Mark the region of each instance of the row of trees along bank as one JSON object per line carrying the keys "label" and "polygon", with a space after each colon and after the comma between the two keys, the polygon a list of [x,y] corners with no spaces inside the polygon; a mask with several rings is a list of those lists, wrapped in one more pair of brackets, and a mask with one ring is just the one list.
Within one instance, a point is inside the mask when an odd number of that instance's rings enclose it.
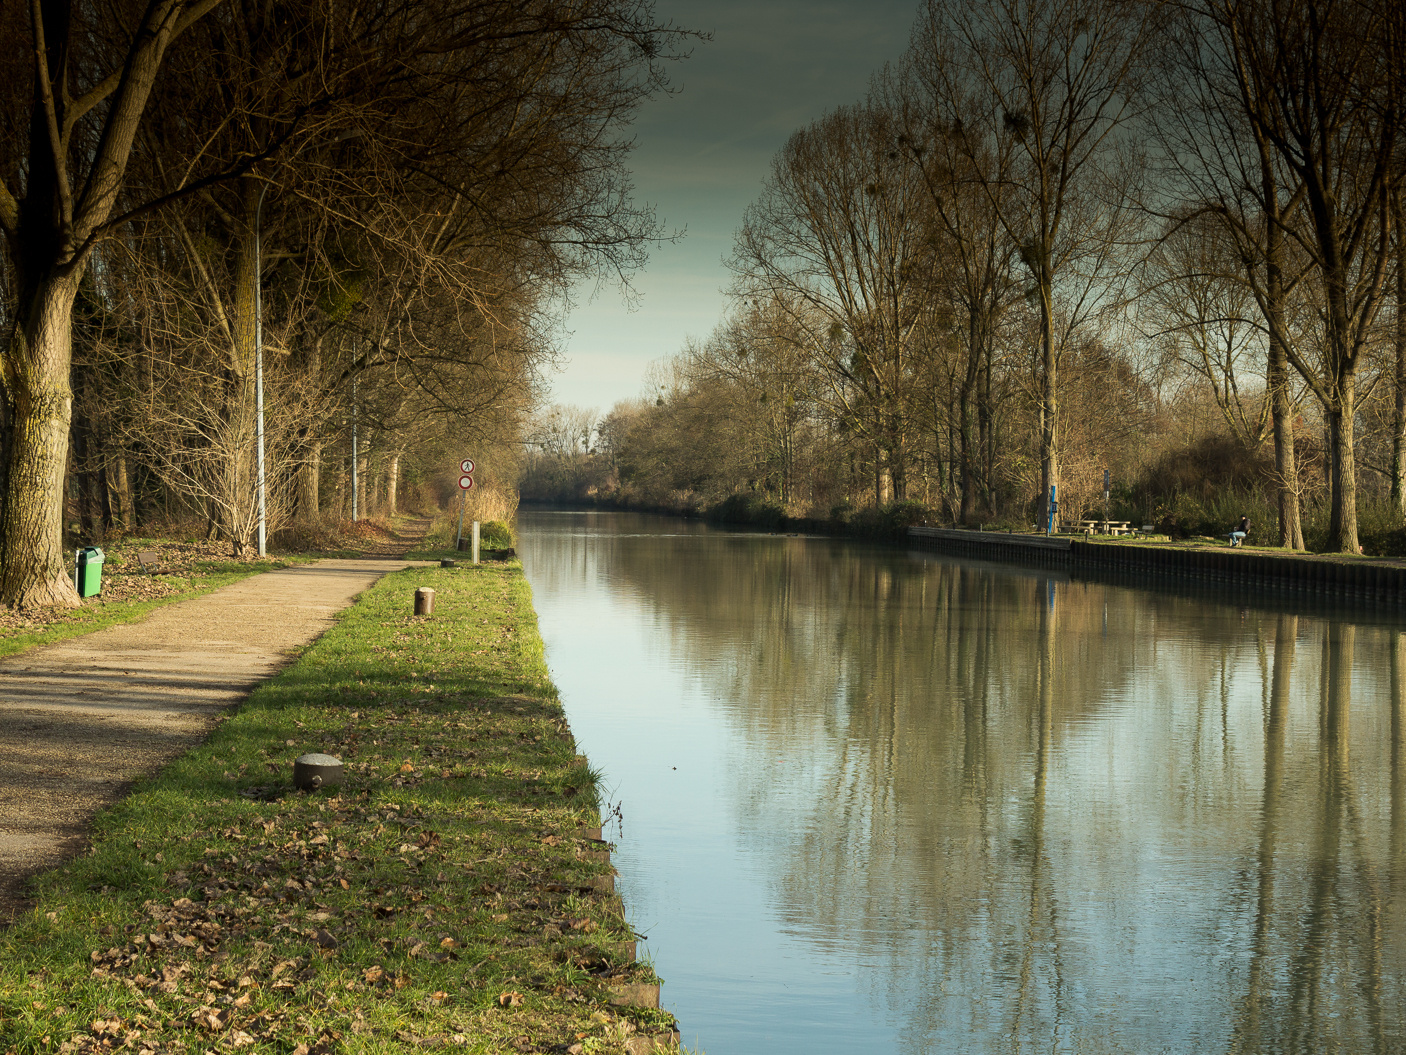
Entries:
{"label": "row of trees along bank", "polygon": [[0,462],[0,600],[10,605],[77,604],[64,564],[65,498],[85,517],[133,523],[160,510],[201,516],[237,549],[249,543],[256,524],[256,351],[262,338],[270,526],[350,510],[351,436],[358,436],[358,484],[393,510],[399,482],[427,479],[429,462],[518,445],[536,370],[552,356],[557,308],[581,276],[620,277],[639,265],[658,229],[652,212],[631,202],[626,125],[639,102],[665,85],[663,68],[687,34],[656,23],[650,4],[627,0],[395,0],[345,7],[326,2],[256,3],[243,0],[38,0],[0,6],[0,123],[0,223],[7,246],[0,287],[3,458]]}
{"label": "row of trees along bank", "polygon": [[562,407],[540,419],[523,497],[609,496],[640,505],[697,508],[740,493],[800,516],[913,499],[960,523],[1043,523],[1043,501],[1056,484],[1065,518],[1102,510],[1103,470],[1115,480],[1114,509],[1134,520],[1213,521],[1260,496],[1262,540],[1303,549],[1306,509],[1323,547],[1356,552],[1361,501],[1398,523],[1406,492],[1406,267],[1401,196],[1406,147],[1399,133],[1406,9],[1390,0],[1202,0],[1176,5],[1118,0],[927,0],[904,59],[876,76],[868,96],[793,134],[740,227],[729,262],[734,278],[730,311],[711,336],[660,366],[641,401],[619,405],[604,418]]}

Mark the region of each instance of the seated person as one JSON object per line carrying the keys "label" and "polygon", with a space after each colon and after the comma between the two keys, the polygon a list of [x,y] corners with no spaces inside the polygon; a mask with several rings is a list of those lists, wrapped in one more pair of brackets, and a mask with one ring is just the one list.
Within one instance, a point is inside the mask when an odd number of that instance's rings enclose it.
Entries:
{"label": "seated person", "polygon": [[1242,545],[1250,529],[1250,522],[1246,516],[1242,516],[1236,528],[1229,533],[1230,543],[1232,547]]}

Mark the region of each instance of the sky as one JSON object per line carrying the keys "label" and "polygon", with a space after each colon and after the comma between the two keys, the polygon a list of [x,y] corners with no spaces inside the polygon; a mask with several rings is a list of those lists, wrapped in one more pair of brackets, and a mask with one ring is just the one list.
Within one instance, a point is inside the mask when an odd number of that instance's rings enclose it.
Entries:
{"label": "sky", "polygon": [[791,134],[834,108],[863,98],[873,73],[902,56],[918,13],[919,0],[654,0],[658,20],[712,33],[712,41],[695,43],[691,57],[671,68],[674,93],[646,101],[633,127],[637,143],[631,164],[637,200],[653,205],[666,229],[686,232],[680,241],[652,249],[648,265],[631,280],[637,301],[632,309],[616,287],[582,287],[566,324],[563,369],[549,376],[551,401],[606,412],[618,401],[639,396],[648,364],[679,352],[689,337],[705,339],[722,317],[730,275],[723,263],[747,206],[759,195],[773,157]]}

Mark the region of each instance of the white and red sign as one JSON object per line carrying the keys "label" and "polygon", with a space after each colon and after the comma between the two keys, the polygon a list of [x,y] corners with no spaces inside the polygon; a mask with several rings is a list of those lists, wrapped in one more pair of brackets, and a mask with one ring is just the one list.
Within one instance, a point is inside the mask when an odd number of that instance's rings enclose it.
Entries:
{"label": "white and red sign", "polygon": [[461,472],[466,475],[472,474],[475,468],[475,462],[471,459],[466,458],[461,463]]}
{"label": "white and red sign", "polygon": [[468,475],[464,475],[459,478],[459,487],[466,491],[470,489],[474,486],[474,482],[472,476]]}

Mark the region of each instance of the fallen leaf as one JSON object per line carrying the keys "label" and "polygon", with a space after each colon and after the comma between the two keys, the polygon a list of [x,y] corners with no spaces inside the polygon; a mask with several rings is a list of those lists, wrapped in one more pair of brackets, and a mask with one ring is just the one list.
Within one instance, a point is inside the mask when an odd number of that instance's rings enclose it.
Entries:
{"label": "fallen leaf", "polygon": [[497,999],[499,1005],[505,1007],[513,1007],[522,1006],[524,1002],[524,998],[522,994],[515,991],[502,993]]}

